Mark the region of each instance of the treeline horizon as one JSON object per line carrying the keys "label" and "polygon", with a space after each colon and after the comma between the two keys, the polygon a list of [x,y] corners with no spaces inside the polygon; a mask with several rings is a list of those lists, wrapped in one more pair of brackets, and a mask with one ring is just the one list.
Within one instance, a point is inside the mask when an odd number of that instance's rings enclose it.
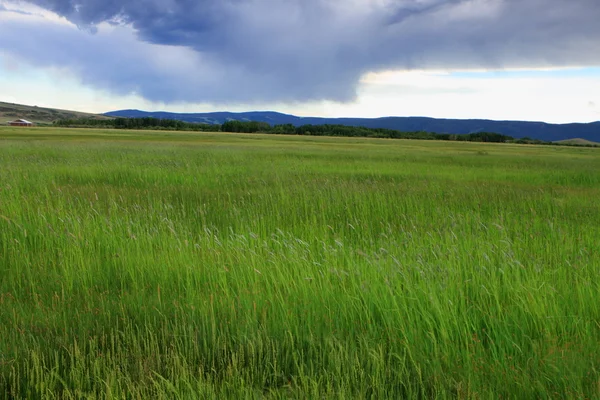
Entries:
{"label": "treeline horizon", "polygon": [[156,130],[198,131],[215,131],[214,125],[184,122],[179,120],[167,119],[161,119],[149,117],[141,118],[126,118],[104,119],[79,118],[73,119],[59,119],[53,122],[53,125],[59,127],[78,127],[85,128],[89,127],[98,128],[127,129]]}
{"label": "treeline horizon", "polygon": [[[370,128],[359,126],[351,126],[332,124],[314,125],[310,124],[297,126],[291,124],[271,125],[267,122],[230,120],[222,124],[194,123],[170,119],[162,119],[151,117],[137,117],[135,118],[119,118],[103,120],[86,118],[70,119],[60,119],[53,122],[53,126],[60,127],[155,130],[196,131],[211,132],[282,134],[289,135],[354,137],[404,139],[478,142],[499,143],[534,144],[560,144],[526,137],[519,139],[510,136],[492,132],[481,132],[466,134],[453,134],[422,131],[403,131],[381,128]],[[594,145],[586,144],[574,144],[564,143],[560,145],[572,145],[594,147]]]}
{"label": "treeline horizon", "polygon": [[495,142],[500,143],[517,139],[510,136],[489,132],[483,132],[468,134],[452,134],[438,133],[423,131],[403,131],[381,128],[370,128],[358,126],[352,126],[333,124],[314,125],[310,124],[295,126],[291,124],[285,124],[272,126],[265,122],[243,121],[228,121],[221,125],[221,132],[243,133],[261,133],[276,134],[320,136],[359,137],[401,139],[434,140],[470,141],[487,142]]}

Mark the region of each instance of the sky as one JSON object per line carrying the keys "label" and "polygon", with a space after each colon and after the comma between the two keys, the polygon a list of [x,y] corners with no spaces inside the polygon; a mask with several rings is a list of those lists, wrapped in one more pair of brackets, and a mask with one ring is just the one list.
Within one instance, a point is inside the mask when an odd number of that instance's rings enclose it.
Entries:
{"label": "sky", "polygon": [[161,110],[183,112],[272,110],[303,116],[348,117],[414,116],[530,120],[561,123],[600,121],[600,3],[596,0],[30,0],[0,0],[0,101],[92,112],[105,112],[120,109]]}

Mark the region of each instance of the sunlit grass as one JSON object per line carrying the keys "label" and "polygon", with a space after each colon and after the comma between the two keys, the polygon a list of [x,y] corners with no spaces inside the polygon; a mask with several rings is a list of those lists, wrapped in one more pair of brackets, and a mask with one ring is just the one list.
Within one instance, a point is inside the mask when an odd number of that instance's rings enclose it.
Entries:
{"label": "sunlit grass", "polygon": [[0,128],[0,392],[8,398],[477,398],[595,398],[600,396],[600,304],[598,300],[600,256],[600,156],[598,149],[383,140],[216,134]]}

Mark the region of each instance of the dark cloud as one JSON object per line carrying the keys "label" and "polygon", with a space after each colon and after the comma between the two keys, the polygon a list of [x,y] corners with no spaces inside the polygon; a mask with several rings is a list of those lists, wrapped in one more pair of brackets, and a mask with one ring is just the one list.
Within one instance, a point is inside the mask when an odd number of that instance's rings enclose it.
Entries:
{"label": "dark cloud", "polygon": [[[112,90],[125,91],[132,89],[151,100],[170,101],[300,101],[322,99],[349,100],[354,97],[356,84],[364,73],[392,69],[414,69],[451,68],[456,69],[600,65],[600,6],[594,0],[261,0],[32,0],[35,4],[67,18],[87,33],[103,23],[131,27],[141,42],[169,46],[150,49],[132,41],[121,43],[116,36],[109,46],[106,35],[99,39],[79,37],[82,50],[58,50],[64,57],[63,66],[75,65],[91,84],[104,85]],[[161,58],[161,50],[170,56],[186,57],[185,68],[167,60],[160,67],[148,64],[147,60]],[[118,53],[118,58],[100,59],[94,52]],[[143,48],[144,55],[129,53],[127,49]],[[51,57],[53,63],[61,65],[61,60]],[[8,47],[3,36],[0,47]],[[48,62],[38,57],[38,63]]]}

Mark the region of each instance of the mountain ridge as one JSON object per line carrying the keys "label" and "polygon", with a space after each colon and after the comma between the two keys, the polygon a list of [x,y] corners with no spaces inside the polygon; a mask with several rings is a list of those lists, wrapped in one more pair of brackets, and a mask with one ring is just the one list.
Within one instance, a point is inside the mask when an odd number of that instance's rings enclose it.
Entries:
{"label": "mountain ridge", "polygon": [[376,118],[351,118],[303,117],[271,111],[255,111],[235,113],[226,111],[202,113],[174,113],[162,111],[151,112],[133,109],[108,112],[103,115],[114,117],[151,117],[163,119],[173,119],[190,122],[213,124],[221,124],[229,120],[252,121],[266,122],[272,125],[285,124],[291,124],[295,126],[310,125],[334,124],[372,128],[382,128],[403,131],[423,131],[453,134],[466,134],[484,132],[492,132],[510,136],[520,139],[526,137],[547,141],[558,141],[579,138],[595,142],[600,142],[600,122],[556,124],[537,121],[523,121],[476,119],[457,119],[422,117],[401,117],[391,116]]}

